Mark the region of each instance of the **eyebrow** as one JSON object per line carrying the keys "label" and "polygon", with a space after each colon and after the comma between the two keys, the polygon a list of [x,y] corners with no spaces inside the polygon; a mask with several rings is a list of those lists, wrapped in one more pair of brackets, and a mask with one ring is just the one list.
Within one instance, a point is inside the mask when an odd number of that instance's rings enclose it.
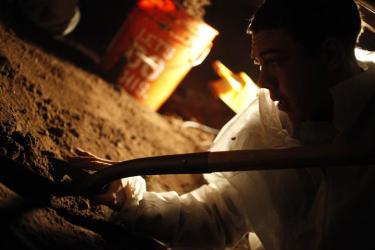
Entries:
{"label": "eyebrow", "polygon": [[269,54],[281,54],[281,51],[277,49],[270,49],[265,51],[264,51],[260,53],[259,57],[263,57]]}
{"label": "eyebrow", "polygon": [[278,49],[268,49],[268,50],[261,52],[259,56],[254,56],[252,52],[251,55],[251,59],[254,60],[258,58],[261,58],[270,54],[282,54],[282,52]]}

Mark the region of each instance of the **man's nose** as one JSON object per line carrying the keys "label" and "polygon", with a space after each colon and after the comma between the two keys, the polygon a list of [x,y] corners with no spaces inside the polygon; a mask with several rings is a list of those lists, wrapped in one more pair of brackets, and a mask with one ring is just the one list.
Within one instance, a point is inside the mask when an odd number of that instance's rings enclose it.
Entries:
{"label": "man's nose", "polygon": [[267,76],[266,72],[262,69],[261,69],[258,76],[258,84],[260,88],[267,88]]}

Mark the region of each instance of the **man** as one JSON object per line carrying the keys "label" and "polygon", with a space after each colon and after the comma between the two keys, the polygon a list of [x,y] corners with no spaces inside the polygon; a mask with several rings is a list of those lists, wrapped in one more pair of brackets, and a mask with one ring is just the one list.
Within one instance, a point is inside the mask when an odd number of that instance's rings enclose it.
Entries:
{"label": "man", "polygon": [[[370,167],[360,167],[334,168],[329,166],[315,169],[218,173],[205,176],[210,183],[180,197],[175,192],[159,193],[139,191],[133,188],[145,186],[143,180],[139,177],[122,180],[123,186],[113,185],[109,193],[99,198],[117,210],[110,219],[123,223],[137,232],[157,239],[176,249],[223,249],[234,245],[245,233],[254,232],[262,244],[257,249],[275,250],[287,249],[372,249],[372,227],[375,221],[373,213],[375,207],[374,196],[375,171]],[[226,125],[213,144],[212,150],[279,148],[295,147],[300,145],[351,144],[360,143],[372,146],[375,141],[375,83],[375,69],[373,63],[359,64],[354,56],[354,48],[361,29],[361,20],[356,4],[351,0],[319,0],[311,1],[287,0],[267,0],[256,12],[248,29],[252,36],[252,56],[260,68],[259,84],[270,91],[261,90],[258,99]],[[81,151],[93,165],[103,165],[102,160]]]}

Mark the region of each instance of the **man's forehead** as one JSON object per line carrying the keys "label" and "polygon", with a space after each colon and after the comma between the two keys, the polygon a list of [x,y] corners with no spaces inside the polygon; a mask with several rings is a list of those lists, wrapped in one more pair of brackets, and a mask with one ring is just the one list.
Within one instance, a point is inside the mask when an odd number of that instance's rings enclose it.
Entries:
{"label": "man's forehead", "polygon": [[251,51],[252,57],[259,57],[264,53],[270,51],[274,52],[287,50],[291,45],[296,44],[294,40],[288,32],[282,29],[270,29],[272,30],[267,30],[256,32],[252,34],[252,40]]}

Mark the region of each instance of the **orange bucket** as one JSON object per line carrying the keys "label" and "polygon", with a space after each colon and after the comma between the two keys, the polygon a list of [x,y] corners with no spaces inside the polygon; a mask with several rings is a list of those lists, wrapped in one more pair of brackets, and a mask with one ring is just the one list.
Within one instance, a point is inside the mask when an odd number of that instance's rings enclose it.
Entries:
{"label": "orange bucket", "polygon": [[100,68],[110,76],[114,81],[118,83],[130,94],[143,104],[156,111],[164,103],[177,87],[180,82],[193,66],[200,64],[208,54],[212,46],[212,42],[218,32],[210,26],[201,20],[194,19],[183,10],[179,9],[169,12],[163,11],[159,9],[147,9],[135,8],[130,14],[123,24],[120,30],[109,47],[105,56],[101,62]]}

